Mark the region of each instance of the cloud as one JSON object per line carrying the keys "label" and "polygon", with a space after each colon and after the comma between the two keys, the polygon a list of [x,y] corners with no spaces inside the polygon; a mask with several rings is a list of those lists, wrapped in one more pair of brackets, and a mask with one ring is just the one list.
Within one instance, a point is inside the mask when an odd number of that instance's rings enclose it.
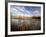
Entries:
{"label": "cloud", "polygon": [[16,16],[21,15],[21,16],[25,15],[28,16],[26,15],[35,16],[40,16],[40,12],[38,10],[30,11],[24,8],[26,7],[23,6],[14,6],[16,7],[11,7],[11,9],[10,9],[12,13],[12,15]]}
{"label": "cloud", "polygon": [[23,7],[15,7],[13,8],[12,6],[11,11],[13,14],[14,16],[14,14],[21,15],[31,15],[29,11],[28,11]]}
{"label": "cloud", "polygon": [[15,9],[16,9],[24,14],[30,14],[30,11],[26,10],[24,6],[20,7],[15,7]]}
{"label": "cloud", "polygon": [[40,16],[42,14],[37,10],[36,10],[32,12],[32,15],[35,16]]}
{"label": "cloud", "polygon": [[14,16],[19,15],[20,15],[24,14],[17,9],[12,7],[10,10],[12,15]]}

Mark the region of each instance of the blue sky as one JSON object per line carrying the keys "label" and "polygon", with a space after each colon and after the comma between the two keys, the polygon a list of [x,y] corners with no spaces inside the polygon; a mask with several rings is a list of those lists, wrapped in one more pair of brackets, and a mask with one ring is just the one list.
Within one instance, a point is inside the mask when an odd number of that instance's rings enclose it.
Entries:
{"label": "blue sky", "polygon": [[12,5],[10,6],[10,10],[12,14],[12,15],[16,16],[21,15],[19,16],[25,15],[36,16],[41,16],[41,7],[37,6],[20,6],[16,5]]}

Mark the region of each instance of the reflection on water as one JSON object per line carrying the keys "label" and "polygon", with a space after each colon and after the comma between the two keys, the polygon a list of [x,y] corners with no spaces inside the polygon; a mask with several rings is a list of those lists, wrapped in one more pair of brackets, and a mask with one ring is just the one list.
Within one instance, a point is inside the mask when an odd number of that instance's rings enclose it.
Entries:
{"label": "reflection on water", "polygon": [[17,26],[28,23],[29,24],[32,22],[30,20],[26,20],[16,19],[12,19],[12,22],[15,22],[15,25],[19,25]]}
{"label": "reflection on water", "polygon": [[24,19],[26,20],[20,19],[11,19],[11,31],[20,31],[31,30],[40,30],[41,26],[40,28],[41,23],[40,19],[32,19],[28,20]]}

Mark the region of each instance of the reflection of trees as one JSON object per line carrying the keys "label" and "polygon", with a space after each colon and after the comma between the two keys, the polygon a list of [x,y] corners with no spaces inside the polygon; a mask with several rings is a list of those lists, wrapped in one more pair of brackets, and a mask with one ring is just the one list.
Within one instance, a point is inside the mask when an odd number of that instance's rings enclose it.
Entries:
{"label": "reflection of trees", "polygon": [[[40,22],[41,24],[40,20],[36,19],[30,19],[30,21],[25,21],[24,19],[22,23],[21,24],[21,20],[20,18],[17,24],[15,24],[17,23],[13,21],[11,26],[13,27],[11,27],[12,31],[18,31],[29,30],[39,30],[41,26],[39,25],[41,25]],[[30,23],[29,24],[29,22],[30,22]]]}

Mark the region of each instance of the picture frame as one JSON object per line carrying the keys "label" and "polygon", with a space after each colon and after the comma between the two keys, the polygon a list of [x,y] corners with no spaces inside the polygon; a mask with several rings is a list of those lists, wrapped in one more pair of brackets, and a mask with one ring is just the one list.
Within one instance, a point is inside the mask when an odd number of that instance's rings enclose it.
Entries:
{"label": "picture frame", "polygon": [[[27,1],[5,1],[5,36],[9,37],[8,36],[42,35],[41,34],[45,34],[45,3],[44,2],[27,2]],[[14,8],[16,7],[16,5],[18,5],[17,8],[20,8],[22,4],[22,8],[23,8],[23,6],[30,6],[33,7],[32,9],[34,9],[32,11],[36,9],[36,10],[42,11],[38,14],[38,15],[35,14],[35,16],[39,16],[40,13],[41,18],[42,21],[40,22],[41,24],[40,24],[41,26],[40,27],[42,28],[40,30],[38,29],[38,31],[36,30],[36,33],[35,33],[35,30],[32,32],[32,30],[31,31],[29,30],[29,31],[24,31],[24,30],[21,30],[19,29],[18,31],[16,30],[14,31],[13,29],[12,31],[9,31],[10,30],[10,24],[9,24],[10,22],[8,21],[10,16],[10,12],[11,11],[10,8],[11,8],[11,6],[13,7],[13,6],[15,6]],[[33,6],[36,6],[35,8]],[[27,8],[27,9],[30,8],[30,7]],[[36,14],[38,11],[36,11]],[[36,8],[37,6],[38,8]],[[34,16],[34,14],[32,14]],[[19,14],[19,13],[16,13]],[[10,6],[10,5],[12,5]],[[18,7],[18,6],[20,6]],[[41,6],[39,7],[39,6]],[[40,9],[42,9],[40,10]],[[40,31],[40,30],[42,30]],[[40,8],[41,7],[41,8]],[[26,12],[26,11],[25,11]],[[28,11],[27,11],[28,12]],[[25,13],[26,14],[26,13]],[[15,15],[16,15],[16,14]],[[29,18],[29,17],[28,17]],[[22,18],[21,18],[22,19]],[[41,23],[42,22],[42,23]],[[20,30],[20,31],[19,30]],[[10,33],[9,33],[10,32]],[[16,33],[16,34],[15,34]]]}

